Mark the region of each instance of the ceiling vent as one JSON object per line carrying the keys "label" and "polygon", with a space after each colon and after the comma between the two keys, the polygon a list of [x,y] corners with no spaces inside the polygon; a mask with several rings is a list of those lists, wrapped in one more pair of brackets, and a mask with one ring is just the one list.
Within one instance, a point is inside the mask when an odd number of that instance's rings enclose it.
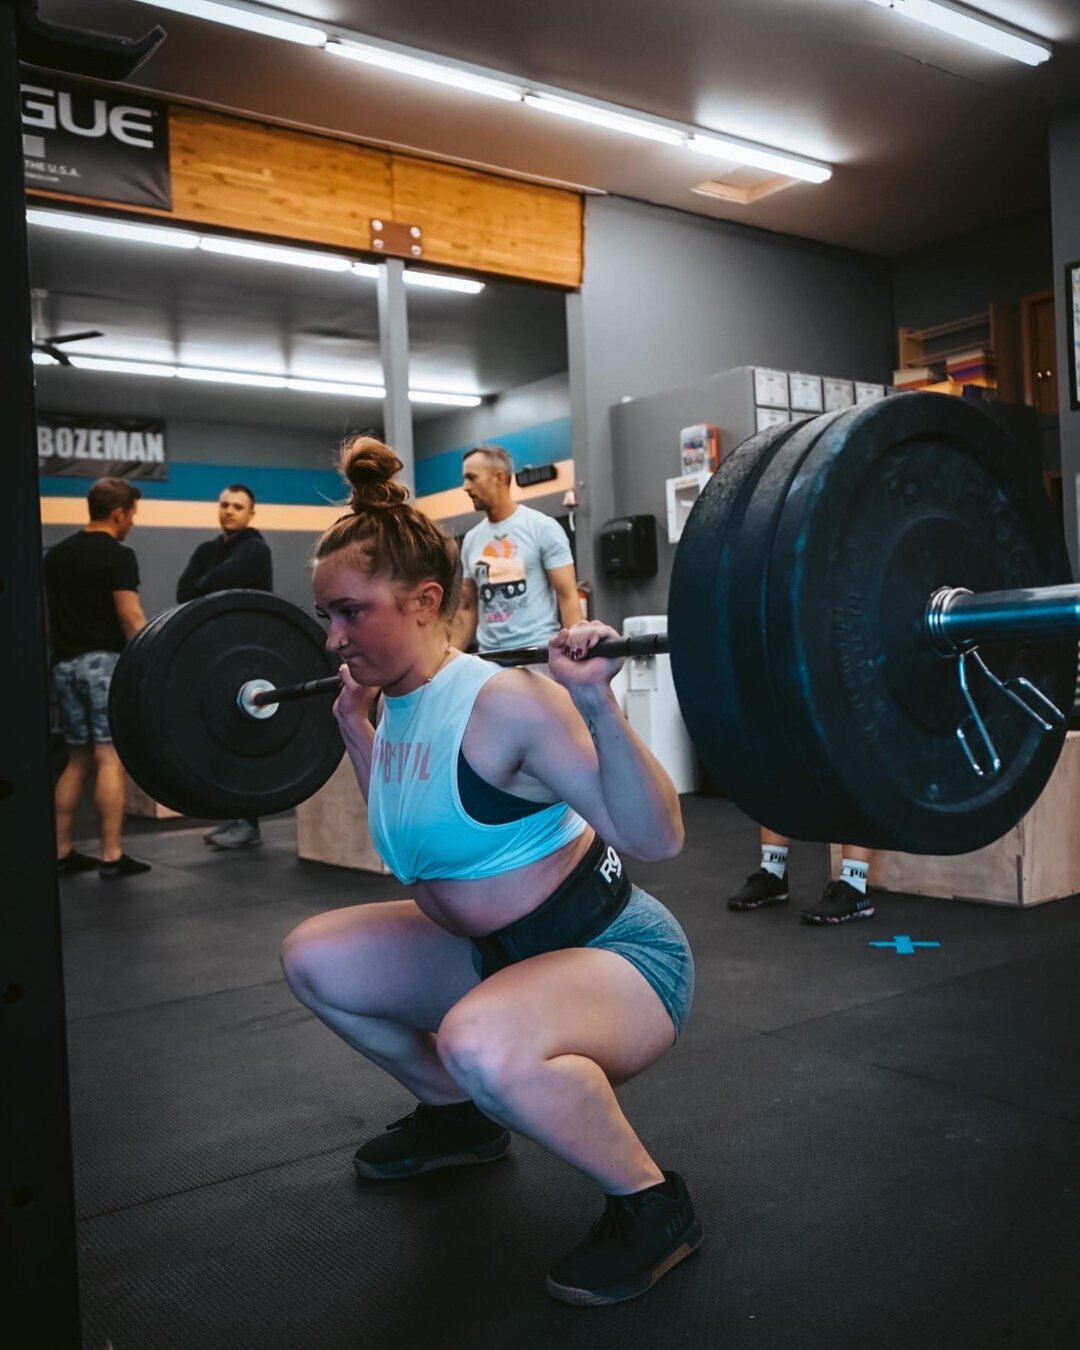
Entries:
{"label": "ceiling vent", "polygon": [[715,176],[699,184],[691,189],[695,194],[741,205],[747,205],[798,183],[799,179],[733,163]]}

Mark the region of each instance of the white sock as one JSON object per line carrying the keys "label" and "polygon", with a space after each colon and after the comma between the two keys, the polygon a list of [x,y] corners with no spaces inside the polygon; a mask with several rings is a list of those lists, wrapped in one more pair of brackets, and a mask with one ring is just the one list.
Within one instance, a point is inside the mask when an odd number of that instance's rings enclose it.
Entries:
{"label": "white sock", "polygon": [[779,878],[783,878],[786,873],[786,866],[788,851],[786,846],[767,845],[763,844],[761,848],[761,869]]}
{"label": "white sock", "polygon": [[842,861],[840,880],[846,882],[863,894],[866,894],[869,867],[868,863],[851,859],[844,857]]}

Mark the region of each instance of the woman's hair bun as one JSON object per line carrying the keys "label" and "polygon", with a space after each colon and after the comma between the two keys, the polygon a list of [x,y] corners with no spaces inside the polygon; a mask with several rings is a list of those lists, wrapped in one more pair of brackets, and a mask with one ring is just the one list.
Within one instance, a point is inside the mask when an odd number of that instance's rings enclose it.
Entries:
{"label": "woman's hair bun", "polygon": [[395,507],[405,502],[409,494],[405,485],[395,480],[395,476],[403,467],[402,462],[390,447],[371,436],[356,436],[342,444],[340,455],[340,468],[352,488],[349,507],[355,513]]}

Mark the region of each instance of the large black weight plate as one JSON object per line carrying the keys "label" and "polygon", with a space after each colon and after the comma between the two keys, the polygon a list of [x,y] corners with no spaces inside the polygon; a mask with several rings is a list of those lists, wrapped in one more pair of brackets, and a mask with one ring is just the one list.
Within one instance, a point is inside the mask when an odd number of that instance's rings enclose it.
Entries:
{"label": "large black weight plate", "polygon": [[[809,765],[847,843],[938,855],[972,851],[998,838],[1025,814],[1048,781],[1064,740],[1064,723],[1047,733],[977,673],[970,676],[974,696],[1003,762],[999,774],[980,778],[971,770],[955,731],[968,714],[959,689],[956,660],[935,655],[925,637],[924,615],[930,594],[945,584],[979,591],[1062,584],[1071,580],[1065,547],[1039,480],[1018,446],[977,407],[948,396],[910,393],[844,412],[823,431],[790,483],[770,553],[766,614],[771,669],[786,734],[796,755]],[[1063,710],[1072,704],[1077,645],[997,644],[982,649],[987,662],[1002,680],[1024,675]],[[819,837],[811,807],[779,786],[774,828],[796,836]],[[969,726],[969,740],[986,757]]]}
{"label": "large black weight plate", "polygon": [[250,679],[264,679],[281,686],[332,674],[337,667],[325,649],[325,636],[316,621],[284,600],[262,591],[234,590],[206,596],[155,617],[129,644],[117,664],[110,691],[110,720],[116,750],[135,782],[155,800],[183,814],[211,818],[262,816],[287,809],[310,797],[331,776],[343,750],[328,698],[316,697],[279,704],[272,718],[252,720],[236,707],[237,690]]}
{"label": "large black weight plate", "polygon": [[768,576],[774,538],[789,485],[823,432],[839,414],[833,413],[799,424],[791,435],[759,457],[755,471],[747,477],[741,493],[746,499],[731,526],[730,545],[721,552],[715,576],[719,614],[716,647],[734,681],[715,708],[711,735],[722,742],[725,779],[731,782],[730,796],[759,823],[783,834],[784,800],[800,802],[802,834],[820,838],[842,837],[844,822],[839,799],[824,792],[819,773],[797,754],[785,727],[780,698],[773,677],[766,612]]}
{"label": "large black weight plate", "polygon": [[740,629],[733,620],[736,569],[747,560],[741,542],[741,531],[762,473],[797,433],[805,437],[808,422],[770,427],[744,441],[723,461],[698,498],[686,522],[674,559],[668,602],[669,646],[674,681],[682,715],[697,753],[724,792],[752,815],[760,798],[755,789],[760,781],[772,781],[771,758],[782,756],[776,772],[783,772],[783,746],[761,744],[776,713],[760,704],[770,692],[753,684],[751,647],[762,639],[752,617]]}

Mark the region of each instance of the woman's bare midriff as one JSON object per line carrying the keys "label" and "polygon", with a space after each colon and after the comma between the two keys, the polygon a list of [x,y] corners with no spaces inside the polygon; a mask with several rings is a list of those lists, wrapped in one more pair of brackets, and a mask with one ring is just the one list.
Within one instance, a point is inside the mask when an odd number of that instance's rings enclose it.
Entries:
{"label": "woman's bare midriff", "polygon": [[521,868],[485,878],[420,880],[415,884],[414,899],[423,913],[446,931],[459,936],[482,936],[505,927],[537,908],[570,874],[588,850],[596,833],[588,826],[581,835],[553,853]]}

